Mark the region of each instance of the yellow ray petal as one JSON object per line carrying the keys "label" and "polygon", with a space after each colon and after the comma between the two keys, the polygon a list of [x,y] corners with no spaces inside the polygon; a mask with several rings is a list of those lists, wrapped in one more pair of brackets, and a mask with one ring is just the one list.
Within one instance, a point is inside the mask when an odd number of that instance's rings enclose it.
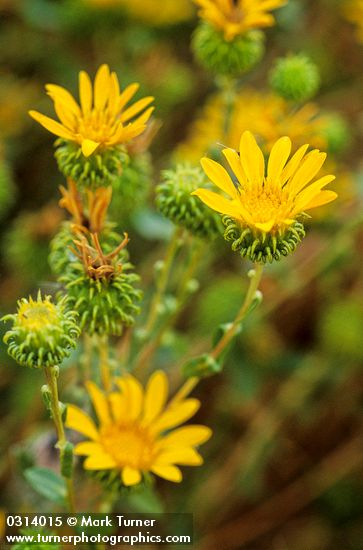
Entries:
{"label": "yellow ray petal", "polygon": [[126,416],[127,410],[127,402],[125,398],[121,393],[117,392],[112,392],[108,397],[110,402],[113,418],[117,421]]}
{"label": "yellow ray petal", "polygon": [[67,129],[62,125],[50,118],[36,111],[29,111],[29,115],[40,124],[49,131],[57,136],[67,140],[74,141],[75,139],[74,135]]}
{"label": "yellow ray petal", "polygon": [[201,164],[205,173],[212,182],[220,189],[226,193],[232,198],[234,198],[237,196],[237,192],[236,188],[231,179],[227,171],[218,163],[211,159],[205,157],[201,159]]}
{"label": "yellow ray petal", "polygon": [[117,116],[117,105],[120,94],[120,91],[118,78],[115,72],[112,72],[110,76],[110,90],[108,106],[111,114],[112,112],[113,116]]}
{"label": "yellow ray petal", "polygon": [[245,131],[242,135],[240,143],[240,157],[242,166],[246,175],[250,182],[257,184],[261,184],[263,182],[265,170],[264,156],[255,139],[251,132]]}
{"label": "yellow ray petal", "polygon": [[136,469],[127,466],[123,468],[122,473],[122,480],[125,486],[133,486],[141,482],[142,477],[140,471]]}
{"label": "yellow ray petal", "polygon": [[94,104],[96,109],[102,110],[105,106],[107,102],[109,96],[110,86],[110,73],[109,68],[107,64],[103,64],[98,70],[96,74],[94,85]]}
{"label": "yellow ray petal", "polygon": [[206,189],[198,189],[191,194],[197,197],[210,208],[222,214],[228,215],[236,219],[242,220],[243,218],[240,211],[239,204],[230,200],[226,199],[220,195]]}
{"label": "yellow ray petal", "polygon": [[247,179],[242,167],[238,153],[233,149],[227,148],[222,151],[230,166],[235,175],[242,186],[245,186],[247,182]]}
{"label": "yellow ray petal", "polygon": [[159,433],[166,430],[179,425],[185,422],[195,415],[200,407],[200,402],[196,399],[191,398],[177,403],[168,408],[153,424],[150,428],[153,433]]}
{"label": "yellow ray petal", "polygon": [[122,378],[117,380],[117,383],[124,394],[127,401],[127,418],[134,420],[139,417],[142,410],[144,399],[144,392],[142,386],[138,380],[132,375],[128,374]]}
{"label": "yellow ray petal", "polygon": [[95,441],[99,439],[98,431],[94,423],[90,417],[85,413],[77,407],[73,405],[67,405],[66,427],[74,430],[86,436]]}
{"label": "yellow ray petal", "polygon": [[90,395],[95,411],[100,422],[105,424],[109,424],[111,420],[110,415],[109,405],[107,399],[105,395],[96,385],[96,384],[90,381],[85,384]]}
{"label": "yellow ray petal", "polygon": [[90,113],[92,106],[92,94],[93,96],[92,88],[92,84],[88,74],[84,71],[80,71],[79,76],[79,84],[80,102],[82,110],[85,115]]}
{"label": "yellow ray petal", "polygon": [[335,200],[338,196],[339,195],[335,192],[330,190],[326,190],[322,191],[304,207],[304,211],[324,205],[329,203]]}
{"label": "yellow ray petal", "polygon": [[148,382],[145,394],[144,410],[143,415],[143,424],[151,423],[161,412],[164,408],[168,395],[168,381],[164,372],[159,370],[153,373]]}
{"label": "yellow ray petal", "polygon": [[152,472],[162,478],[166,479],[166,480],[178,483],[182,481],[182,474],[179,468],[175,466],[153,466],[151,469]]}
{"label": "yellow ray petal", "polygon": [[103,448],[102,447],[99,443],[86,441],[87,442],[82,442],[76,445],[74,449],[74,454],[79,455],[85,455],[87,456],[95,454],[99,454],[103,452]]}
{"label": "yellow ray petal", "polygon": [[137,83],[132,83],[125,88],[121,94],[118,100],[117,109],[118,112],[127,104],[136,93],[138,90],[140,85]]}
{"label": "yellow ray petal", "polygon": [[155,462],[155,465],[160,466],[166,466],[174,464],[192,466],[198,466],[203,464],[203,458],[194,448],[179,448],[171,450],[162,451],[158,456]]}
{"label": "yellow ray petal", "polygon": [[87,470],[103,470],[116,468],[117,464],[111,456],[104,452],[100,452],[87,458],[84,463],[84,468]]}
{"label": "yellow ray petal", "polygon": [[292,146],[290,138],[287,137],[283,137],[276,141],[276,142],[272,148],[269,158],[268,165],[267,176],[270,181],[274,182],[278,181],[290,155]]}
{"label": "yellow ray petal", "polygon": [[299,167],[302,160],[309,146],[310,145],[306,144],[301,146],[286,165],[282,173],[281,178],[281,183],[283,184],[287,182],[291,178],[292,178],[296,171]]}
{"label": "yellow ray petal", "polygon": [[160,443],[160,448],[164,448],[178,446],[182,447],[189,446],[197,446],[202,444],[209,440],[212,434],[212,430],[206,426],[198,425],[193,425],[191,426],[186,426],[175,430],[163,438]]}
{"label": "yellow ray petal", "polygon": [[289,188],[296,194],[306,186],[317,174],[323,165],[326,159],[326,153],[322,153],[317,150],[315,150],[307,155],[303,163],[302,163],[289,184]]}
{"label": "yellow ray petal", "polygon": [[52,84],[47,84],[45,87],[48,93],[53,97],[59,98],[75,116],[79,117],[81,115],[81,111],[79,106],[74,98],[70,92],[64,88],[60,86]]}
{"label": "yellow ray petal", "polygon": [[127,122],[138,114],[148,106],[154,99],[153,97],[149,96],[148,96],[136,102],[122,113],[120,118],[123,123]]}
{"label": "yellow ray petal", "polygon": [[63,126],[73,134],[75,133],[76,129],[76,118],[74,114],[69,110],[67,108],[59,99],[54,99],[54,107],[57,115]]}
{"label": "yellow ray petal", "polygon": [[100,144],[94,141],[88,139],[84,139],[82,142],[82,152],[85,157],[88,157],[92,155],[96,150],[99,146]]}
{"label": "yellow ray petal", "polygon": [[255,227],[261,230],[262,231],[266,232],[266,233],[270,231],[274,225],[275,221],[276,220],[272,219],[267,222],[261,223],[254,223]]}
{"label": "yellow ray petal", "polygon": [[300,210],[301,211],[305,209],[306,205],[310,203],[317,194],[320,193],[321,189],[330,183],[335,180],[335,176],[331,175],[327,175],[310,185],[299,194],[296,201],[295,206],[294,213]]}

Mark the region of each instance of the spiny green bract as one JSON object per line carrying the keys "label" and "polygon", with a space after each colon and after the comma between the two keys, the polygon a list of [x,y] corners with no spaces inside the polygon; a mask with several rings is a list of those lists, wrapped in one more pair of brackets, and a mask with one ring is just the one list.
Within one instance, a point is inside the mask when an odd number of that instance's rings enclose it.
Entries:
{"label": "spiny green bract", "polygon": [[313,97],[316,93],[320,84],[320,76],[317,66],[306,56],[301,54],[278,59],[275,66],[270,73],[270,83],[273,90],[285,99],[300,102],[305,101]]}
{"label": "spiny green bract", "polygon": [[264,54],[264,35],[259,31],[250,31],[242,36],[238,36],[231,41],[225,41],[223,33],[213,28],[210,24],[204,22],[198,26],[193,36],[192,45],[194,53],[198,61],[207,69],[216,74],[221,75],[238,76],[250,70],[261,61]]}
{"label": "spiny green bract", "polygon": [[220,222],[220,218],[216,213],[206,206],[196,197],[190,194],[200,187],[208,187],[209,183],[201,169],[197,167],[192,167],[186,164],[180,164],[173,170],[167,170],[162,173],[162,183],[157,186],[156,193],[156,204],[161,213],[175,224],[185,228],[198,237],[206,239],[213,239],[222,233],[222,227]]}
{"label": "spiny green bract", "polygon": [[255,232],[251,229],[242,227],[234,220],[227,216],[223,216],[223,222],[226,228],[224,234],[225,241],[232,242],[232,250],[240,253],[243,258],[248,258],[253,262],[266,263],[280,260],[282,256],[286,256],[295,251],[297,246],[305,236],[305,232],[303,224],[297,221],[283,232],[279,232],[272,234],[269,233]]}
{"label": "spiny green bract", "polygon": [[9,355],[20,365],[35,368],[60,365],[63,360],[69,356],[71,350],[76,347],[76,341],[81,331],[76,322],[77,314],[69,309],[69,302],[65,296],[54,304],[49,296],[42,298],[39,291],[37,300],[23,298],[18,301],[18,310],[16,314],[7,315],[1,319],[5,322],[10,321],[14,324],[11,329],[6,332],[4,339]]}
{"label": "spiny green bract", "polygon": [[56,148],[55,155],[59,169],[66,177],[72,178],[81,189],[95,189],[99,187],[106,187],[114,184],[116,180],[122,173],[122,171],[129,161],[128,155],[124,147],[120,146],[116,146],[102,150],[101,152],[97,151],[89,157],[85,157],[80,146],[71,142],[59,139],[55,142]]}

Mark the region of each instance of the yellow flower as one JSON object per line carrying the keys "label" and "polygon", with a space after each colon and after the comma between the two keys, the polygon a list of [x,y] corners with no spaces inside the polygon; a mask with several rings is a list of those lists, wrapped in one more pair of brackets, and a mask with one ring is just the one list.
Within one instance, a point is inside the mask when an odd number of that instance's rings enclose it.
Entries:
{"label": "yellow flower", "polygon": [[199,12],[200,17],[208,22],[218,30],[223,31],[225,40],[232,41],[236,36],[244,34],[251,29],[261,28],[273,26],[275,22],[274,17],[268,12],[286,4],[287,0],[193,0],[201,8]]}
{"label": "yellow flower", "polygon": [[139,100],[131,106],[126,108],[127,104],[138,90],[139,85],[135,83],[127,86],[121,93],[117,76],[115,72],[110,72],[109,67],[105,64],[98,69],[93,87],[88,74],[84,71],[80,71],[79,78],[80,106],[65,88],[52,84],[47,84],[46,89],[53,102],[60,123],[36,111],[30,111],[29,114],[44,127],[52,133],[66,140],[78,143],[81,147],[84,156],[88,157],[98,149],[110,148],[127,142],[139,135],[145,130],[147,122],[151,115],[153,108],[144,109],[154,100],[151,96]]}
{"label": "yellow flower", "polygon": [[192,5],[190,0],[163,0],[162,5],[162,9],[160,9],[160,0],[84,0],[87,4],[100,8],[104,7],[123,8],[133,17],[143,22],[154,25],[167,25],[181,22],[190,19],[193,15]]}
{"label": "yellow flower", "polygon": [[74,429],[90,439],[75,446],[75,454],[87,456],[83,466],[87,470],[120,470],[123,485],[130,486],[138,484],[142,479],[142,473],[151,472],[169,481],[178,482],[182,481],[182,473],[177,465],[199,466],[204,461],[195,448],[210,438],[211,430],[205,426],[193,425],[178,427],[193,416],[200,407],[200,402],[193,398],[176,399],[167,404],[168,392],[168,379],[162,371],[157,371],[150,377],[145,391],[137,379],[129,374],[115,380],[119,390],[106,395],[93,383],[89,381],[87,385],[99,423],[98,428],[91,418],[77,407],[70,404],[67,410],[67,427]]}
{"label": "yellow flower", "polygon": [[212,209],[230,217],[243,226],[262,233],[280,233],[292,225],[303,212],[331,202],[338,196],[335,192],[323,189],[336,178],[331,174],[311,183],[323,165],[327,155],[317,150],[307,153],[308,145],[302,145],[289,161],[292,145],[290,138],[282,137],[274,144],[269,157],[266,176],[264,156],[251,132],[247,131],[242,134],[239,153],[233,149],[224,149],[223,153],[237,181],[233,181],[226,170],[219,163],[204,157],[201,162],[205,173],[218,188],[228,195],[229,199],[206,189],[198,189],[193,193]]}
{"label": "yellow flower", "polygon": [[237,96],[231,112],[229,128],[225,130],[225,105],[222,95],[215,95],[208,99],[206,104],[201,113],[191,126],[188,137],[177,149],[177,155],[178,159],[196,162],[212,147],[221,142],[228,147],[238,149],[241,132],[248,129],[259,137],[264,153],[270,152],[276,140],[283,136],[288,135],[297,147],[308,141],[313,147],[324,148],[327,144],[323,134],[324,129],[328,122],[328,117],[319,114],[318,108],[314,103],[309,103],[292,113],[289,104],[282,98],[272,93],[260,92],[252,88],[247,88]]}
{"label": "yellow flower", "polygon": [[356,34],[359,41],[363,43],[363,0],[352,0],[344,4],[343,9],[343,13],[346,19],[357,26]]}

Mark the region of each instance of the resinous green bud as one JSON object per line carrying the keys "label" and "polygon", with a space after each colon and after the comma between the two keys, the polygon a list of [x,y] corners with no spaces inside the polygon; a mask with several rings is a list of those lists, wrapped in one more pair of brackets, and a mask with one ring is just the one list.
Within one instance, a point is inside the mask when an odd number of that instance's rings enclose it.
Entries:
{"label": "resinous green bud", "polygon": [[191,193],[200,187],[208,187],[209,183],[201,168],[197,167],[193,167],[187,164],[178,164],[174,170],[167,170],[162,173],[162,182],[157,186],[156,193],[156,204],[161,213],[175,224],[186,229],[195,236],[208,240],[213,239],[222,234],[222,228],[219,216],[209,208],[202,203],[196,196],[192,196]]}
{"label": "resinous green bud", "polygon": [[291,55],[285,58],[278,59],[270,74],[270,84],[273,90],[285,99],[297,102],[301,102],[309,100],[315,95],[319,88],[320,84],[320,76],[317,66],[305,55],[300,54],[298,55]]}
{"label": "resinous green bud", "polygon": [[75,348],[80,331],[76,321],[77,314],[67,308],[68,302],[66,297],[54,304],[50,296],[42,297],[40,291],[36,300],[23,298],[18,303],[18,309],[16,314],[6,316],[1,320],[12,322],[12,328],[6,332],[4,339],[9,355],[21,365],[36,368],[59,365],[70,353],[71,349]]}
{"label": "resinous green bud", "polygon": [[259,31],[253,30],[236,37],[230,41],[226,41],[223,34],[207,23],[203,21],[197,28],[194,34],[192,42],[192,46],[196,59],[208,70],[217,75],[227,75],[233,77],[237,77],[249,71],[260,62],[264,54],[264,34]]}
{"label": "resinous green bud", "polygon": [[117,179],[121,176],[123,169],[129,164],[129,157],[124,147],[118,146],[107,148],[101,151],[97,151],[87,158],[83,155],[81,147],[77,144],[59,138],[55,143],[56,147],[55,155],[59,169],[67,178],[71,178],[77,185],[81,189],[95,189],[99,187],[106,187],[114,184]]}

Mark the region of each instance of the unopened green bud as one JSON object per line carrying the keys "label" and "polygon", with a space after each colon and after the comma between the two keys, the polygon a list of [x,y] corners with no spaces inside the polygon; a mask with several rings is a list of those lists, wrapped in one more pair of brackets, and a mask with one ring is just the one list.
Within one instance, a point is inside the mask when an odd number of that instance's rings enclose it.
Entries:
{"label": "unopened green bud", "polygon": [[53,303],[50,296],[42,297],[40,291],[36,300],[23,298],[18,303],[18,310],[16,314],[4,316],[3,321],[11,321],[14,326],[4,335],[4,341],[7,345],[9,355],[21,365],[36,368],[59,365],[70,353],[71,349],[76,347],[76,341],[80,332],[79,328],[76,323],[76,312],[67,310],[68,300],[64,298],[56,303]]}
{"label": "unopened green bud", "polygon": [[190,194],[200,187],[208,187],[209,184],[203,171],[198,167],[193,167],[187,164],[178,164],[174,170],[167,170],[162,173],[162,182],[157,186],[156,204],[161,213],[175,224],[186,229],[196,236],[206,239],[212,239],[222,234],[222,230],[219,216],[205,205],[196,197]]}
{"label": "unopened green bud", "polygon": [[270,84],[273,90],[285,99],[297,102],[307,101],[315,95],[319,88],[320,82],[320,76],[317,66],[305,55],[300,54],[278,59],[275,66],[270,73]]}
{"label": "unopened green bud", "polygon": [[232,41],[226,41],[223,34],[212,26],[204,22],[198,26],[193,37],[192,45],[195,56],[200,63],[208,70],[217,75],[225,75],[236,77],[241,75],[249,71],[260,62],[264,54],[264,36],[262,32],[254,30],[248,32],[243,35],[237,36]]}
{"label": "unopened green bud", "polygon": [[72,476],[73,464],[73,448],[74,448],[73,444],[67,441],[61,449],[60,452],[61,475],[69,480]]}

